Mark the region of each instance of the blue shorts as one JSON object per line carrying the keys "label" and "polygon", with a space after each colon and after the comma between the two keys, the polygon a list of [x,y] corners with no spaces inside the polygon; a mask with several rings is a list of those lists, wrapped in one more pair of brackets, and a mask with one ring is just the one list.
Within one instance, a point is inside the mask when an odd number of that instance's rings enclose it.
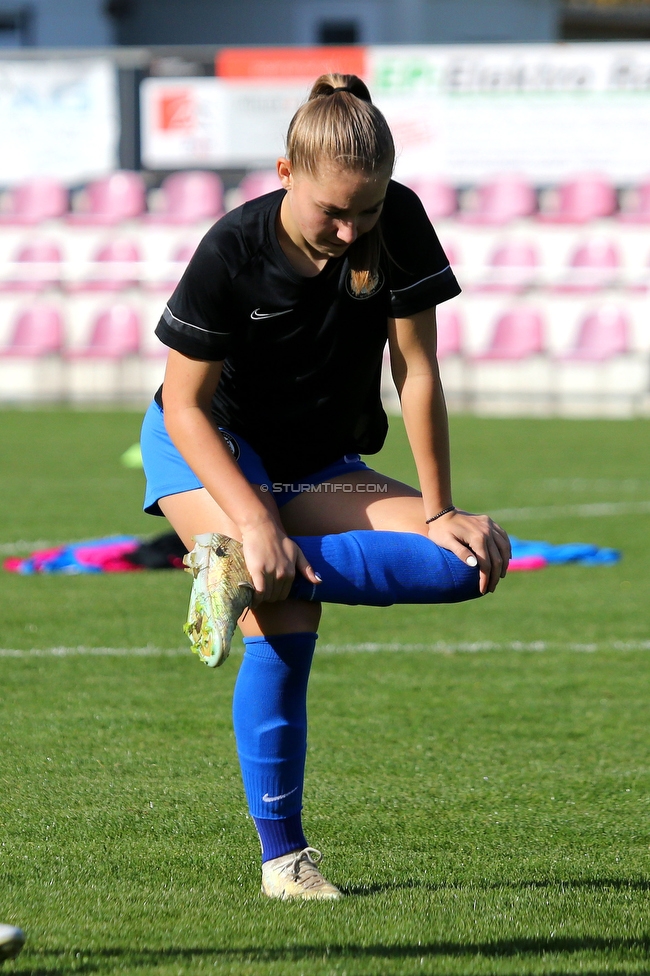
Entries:
{"label": "blue shorts", "polygon": [[[165,427],[162,409],[154,400],[148,409],[143,422],[141,434],[141,449],[146,481],[144,511],[153,515],[163,515],[158,504],[159,499],[170,495],[202,488],[202,484],[187,464],[171,441]],[[261,486],[272,495],[277,505],[281,507],[303,492],[314,486],[351,471],[370,470],[357,453],[346,455],[317,472],[301,477],[292,483],[272,483],[259,456],[243,438],[224,428],[219,428],[241,470],[249,483]]]}

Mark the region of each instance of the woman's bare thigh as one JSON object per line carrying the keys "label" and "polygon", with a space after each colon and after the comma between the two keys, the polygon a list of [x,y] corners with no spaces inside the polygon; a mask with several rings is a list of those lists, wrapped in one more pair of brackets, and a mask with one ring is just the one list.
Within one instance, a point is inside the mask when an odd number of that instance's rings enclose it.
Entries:
{"label": "woman's bare thigh", "polygon": [[305,491],[284,506],[280,512],[285,531],[291,535],[320,535],[367,529],[427,534],[423,503],[420,491],[372,470],[360,470],[336,477],[310,491]]}
{"label": "woman's bare thigh", "polygon": [[224,534],[241,541],[241,536],[236,525],[214,500],[204,487],[171,495],[159,499],[159,507],[181,539],[187,549],[191,550],[194,544],[193,537],[207,532]]}

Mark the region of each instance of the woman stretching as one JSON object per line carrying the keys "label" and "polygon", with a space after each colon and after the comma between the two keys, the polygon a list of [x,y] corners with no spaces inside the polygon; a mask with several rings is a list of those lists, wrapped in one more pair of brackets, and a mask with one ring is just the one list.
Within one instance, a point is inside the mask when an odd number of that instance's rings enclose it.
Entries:
{"label": "woman stretching", "polygon": [[[277,162],[282,188],[228,213],[206,234],[162,316],[156,335],[170,348],[164,382],[144,420],[142,446],[147,483],[145,511],[165,515],[190,551],[185,560],[194,577],[187,630],[197,654],[212,668],[225,660],[238,619],[246,649],[234,691],[233,720],[245,791],[262,846],[262,892],[278,898],[339,898],[342,893],[319,872],[320,854],[308,845],[300,824],[306,744],[306,693],[322,602],[377,606],[464,601],[492,591],[506,571],[510,552],[507,534],[487,517],[458,511],[452,503],[446,410],[437,367],[435,306],[461,291],[417,195],[391,180],[395,151],[390,131],[360,78],[347,75],[321,76],[290,125],[285,156]],[[382,353],[388,337],[392,371],[422,492],[369,469],[359,456],[380,451],[388,428],[379,393]]]}

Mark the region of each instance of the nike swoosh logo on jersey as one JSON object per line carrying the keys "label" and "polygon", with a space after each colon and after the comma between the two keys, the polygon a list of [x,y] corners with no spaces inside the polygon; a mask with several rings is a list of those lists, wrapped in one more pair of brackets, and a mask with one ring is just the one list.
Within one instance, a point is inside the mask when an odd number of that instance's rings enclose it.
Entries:
{"label": "nike swoosh logo on jersey", "polygon": [[293,310],[292,308],[280,311],[268,313],[263,312],[258,308],[251,313],[250,318],[254,320],[265,319],[267,318],[281,316],[287,314]]}
{"label": "nike swoosh logo on jersey", "polygon": [[298,787],[298,785],[289,792],[277,796],[271,797],[266,792],[262,798],[263,802],[268,803],[274,802],[285,798],[289,796],[293,793],[297,791]]}

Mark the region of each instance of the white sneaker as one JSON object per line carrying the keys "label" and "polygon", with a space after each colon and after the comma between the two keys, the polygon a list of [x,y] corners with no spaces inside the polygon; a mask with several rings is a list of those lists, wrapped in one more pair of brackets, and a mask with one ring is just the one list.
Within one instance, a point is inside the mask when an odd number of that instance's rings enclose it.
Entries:
{"label": "white sneaker", "polygon": [[251,606],[254,591],[254,587],[246,566],[241,543],[223,534],[206,533],[194,537],[196,545],[183,559],[186,569],[194,578],[190,600],[188,619],[184,629],[192,644],[192,649],[208,667],[219,667],[229,655],[231,641],[239,618],[245,609]]}
{"label": "white sneaker", "polygon": [[25,935],[21,929],[12,925],[6,924],[0,924],[0,961],[16,958],[25,943]]}
{"label": "white sneaker", "polygon": [[331,900],[343,898],[341,891],[325,879],[318,869],[317,864],[323,858],[319,851],[310,847],[265,862],[262,866],[262,893],[272,898],[286,899],[308,899]]}

